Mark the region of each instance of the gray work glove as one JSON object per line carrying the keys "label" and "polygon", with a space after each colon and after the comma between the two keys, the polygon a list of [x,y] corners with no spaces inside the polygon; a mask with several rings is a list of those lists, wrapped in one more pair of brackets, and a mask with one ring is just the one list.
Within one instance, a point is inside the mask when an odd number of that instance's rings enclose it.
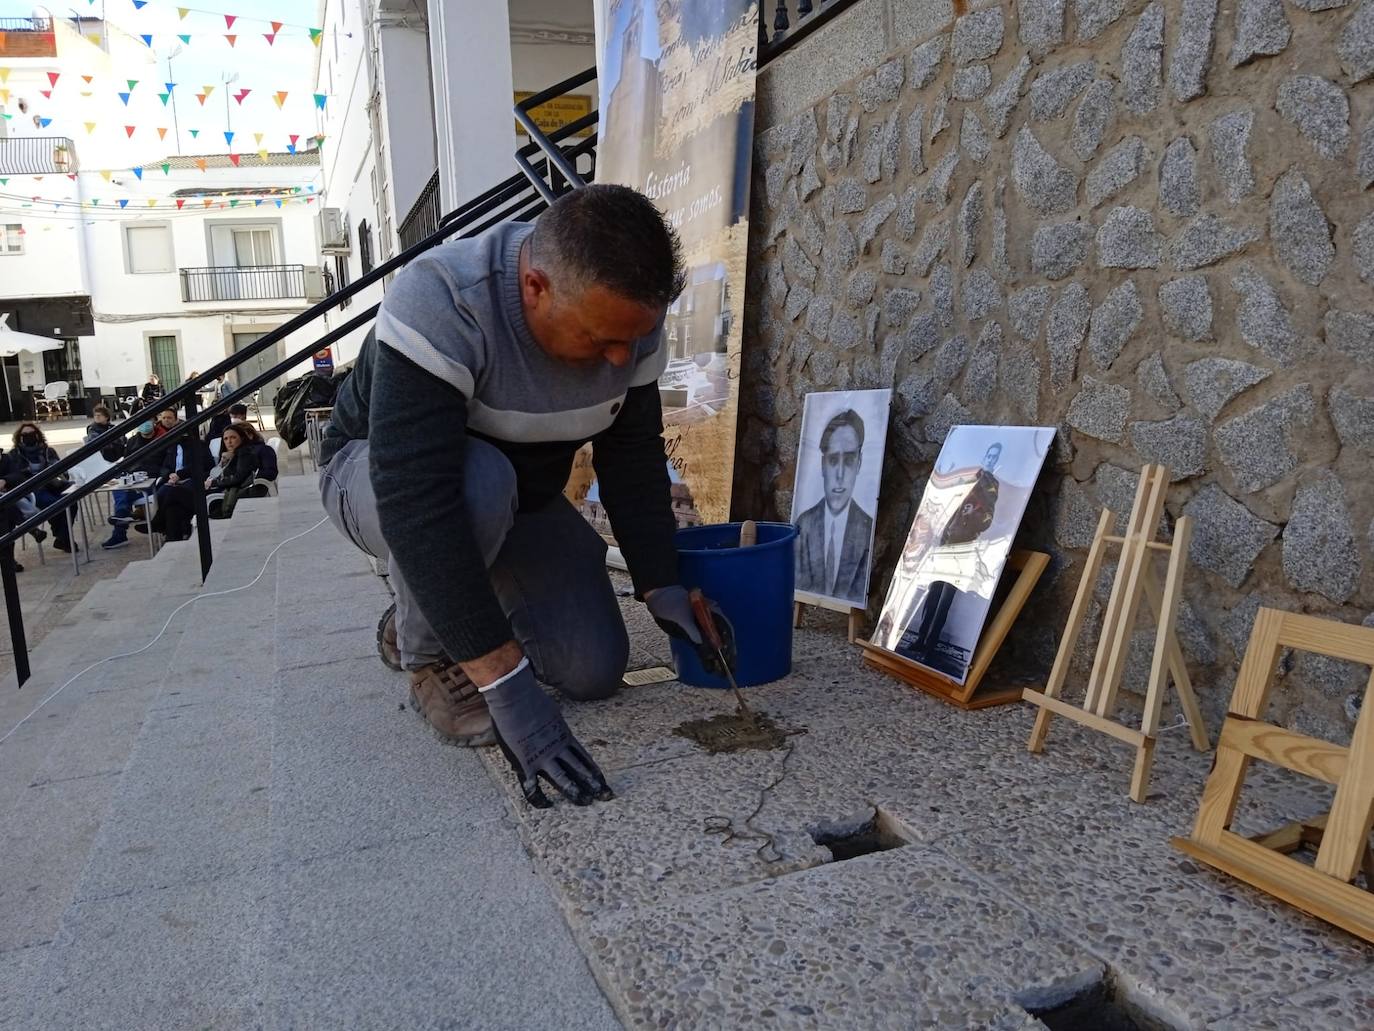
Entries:
{"label": "gray work glove", "polygon": [[483,692],[493,723],[497,743],[513,769],[525,798],[535,808],[548,808],[552,805],[539,783],[541,776],[576,805],[589,805],[593,799],[605,801],[614,797],[602,773],[571,732],[557,704],[537,683],[532,667],[527,665],[500,685]]}
{"label": "gray work glove", "polygon": [[[727,671],[715,649],[705,642],[690,602],[688,590],[679,584],[652,591],[645,599],[646,606],[658,625],[667,635],[691,643],[703,667],[717,677],[724,677]],[[734,670],[736,659],[735,635],[732,625],[716,603],[708,599],[707,604],[723,645],[722,650],[729,672]]]}

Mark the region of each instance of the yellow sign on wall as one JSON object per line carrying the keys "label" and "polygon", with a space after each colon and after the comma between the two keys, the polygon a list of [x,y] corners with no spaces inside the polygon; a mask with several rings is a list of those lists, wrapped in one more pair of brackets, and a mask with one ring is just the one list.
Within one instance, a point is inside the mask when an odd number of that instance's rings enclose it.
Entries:
{"label": "yellow sign on wall", "polygon": [[[592,109],[591,95],[565,94],[535,107],[530,112],[538,128],[547,135],[560,128],[590,113]],[[534,95],[532,91],[515,91],[514,96],[517,104]],[[594,127],[589,127],[573,134],[572,138],[586,138],[594,131]],[[517,134],[523,136],[527,134],[517,120],[516,129]]]}

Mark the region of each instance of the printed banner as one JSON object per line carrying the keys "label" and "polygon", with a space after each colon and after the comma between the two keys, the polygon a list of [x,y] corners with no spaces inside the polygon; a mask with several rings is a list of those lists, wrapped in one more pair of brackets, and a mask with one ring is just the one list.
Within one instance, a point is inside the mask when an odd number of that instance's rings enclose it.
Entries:
{"label": "printed banner", "polygon": [[[657,203],[680,233],[688,271],[687,289],[669,309],[665,329],[670,361],[660,382],[675,513],[681,526],[725,521],[729,518],[736,430],[747,241],[759,11],[758,0],[597,0],[601,75],[597,180],[634,186]],[[609,536],[609,527],[599,504],[587,453],[582,454],[575,469],[568,493],[598,530]]]}

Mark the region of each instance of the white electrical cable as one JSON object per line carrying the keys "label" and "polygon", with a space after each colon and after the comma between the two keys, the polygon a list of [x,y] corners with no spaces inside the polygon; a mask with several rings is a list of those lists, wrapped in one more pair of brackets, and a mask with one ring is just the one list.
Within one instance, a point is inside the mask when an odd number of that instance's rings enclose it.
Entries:
{"label": "white electrical cable", "polygon": [[142,647],[134,651],[109,656],[87,666],[41,700],[35,708],[21,719],[0,740],[1,745],[47,704],[73,683],[92,670],[106,663],[135,656],[148,650],[160,640],[177,614],[199,600],[236,593],[252,587],[262,579],[272,559],[282,547],[308,534],[328,521],[326,516],[307,529],[278,543],[266,557],[262,568],[252,581],[239,587],[197,595],[178,606],[169,616],[155,637]]}

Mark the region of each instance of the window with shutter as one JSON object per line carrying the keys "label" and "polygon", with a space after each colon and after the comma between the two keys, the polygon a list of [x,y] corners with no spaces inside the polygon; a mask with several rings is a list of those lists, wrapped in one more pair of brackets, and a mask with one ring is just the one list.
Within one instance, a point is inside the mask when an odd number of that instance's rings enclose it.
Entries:
{"label": "window with shutter", "polygon": [[24,249],[23,230],[21,224],[0,224],[0,255],[18,255],[23,253]]}
{"label": "window with shutter", "polygon": [[170,227],[165,225],[128,225],[124,227],[128,273],[134,274],[163,273],[175,271],[174,265]]}

